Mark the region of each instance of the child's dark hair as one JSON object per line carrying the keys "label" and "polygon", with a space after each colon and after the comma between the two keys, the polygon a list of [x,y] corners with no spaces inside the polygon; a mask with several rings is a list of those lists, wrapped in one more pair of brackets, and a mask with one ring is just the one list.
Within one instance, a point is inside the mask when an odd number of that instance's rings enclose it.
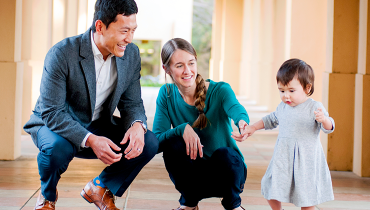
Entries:
{"label": "child's dark hair", "polygon": [[309,65],[305,62],[299,59],[293,58],[295,59],[290,59],[284,62],[280,68],[277,73],[276,80],[277,78],[277,83],[281,82],[280,83],[285,86],[296,77],[302,86],[305,91],[307,87],[310,83],[311,84],[311,88],[309,93],[306,95],[310,96],[313,94],[314,90],[314,72],[311,66]]}
{"label": "child's dark hair", "polygon": [[97,20],[101,20],[108,29],[109,24],[116,21],[116,17],[119,13],[125,16],[129,16],[133,14],[137,14],[138,13],[138,9],[135,1],[133,0],[97,0],[95,5],[95,9],[93,21],[92,26],[91,28],[93,32],[96,32],[95,23]]}

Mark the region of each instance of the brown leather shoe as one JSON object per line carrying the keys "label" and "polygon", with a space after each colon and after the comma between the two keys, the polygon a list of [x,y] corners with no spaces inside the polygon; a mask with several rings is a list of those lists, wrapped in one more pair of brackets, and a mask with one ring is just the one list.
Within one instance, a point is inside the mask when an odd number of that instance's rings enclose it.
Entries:
{"label": "brown leather shoe", "polygon": [[103,188],[95,186],[93,182],[93,180],[90,180],[84,188],[80,193],[83,198],[90,203],[94,203],[100,210],[120,210],[115,206],[115,202],[113,194],[107,187]]}
{"label": "brown leather shoe", "polygon": [[[182,206],[178,207],[177,209],[171,209],[174,210],[184,210],[180,207]],[[193,210],[199,210],[199,207],[197,205],[196,208],[195,206]]]}
{"label": "brown leather shoe", "polygon": [[40,191],[39,196],[38,196],[36,204],[34,210],[55,210],[55,206],[56,202],[58,199],[58,190],[56,193],[56,200],[54,202],[46,200],[44,196],[42,194],[40,189]]}

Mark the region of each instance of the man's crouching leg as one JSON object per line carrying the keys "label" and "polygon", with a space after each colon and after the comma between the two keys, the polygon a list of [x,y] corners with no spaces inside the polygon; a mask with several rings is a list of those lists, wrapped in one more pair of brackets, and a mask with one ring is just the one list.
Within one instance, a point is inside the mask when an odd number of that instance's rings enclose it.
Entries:
{"label": "man's crouching leg", "polygon": [[[117,210],[117,209],[114,203],[114,195],[121,197],[132,182],[144,166],[154,157],[157,152],[158,148],[158,141],[156,137],[152,132],[148,130],[144,137],[145,143],[142,153],[138,157],[128,160],[122,156],[121,160],[105,168],[99,176],[99,181],[103,183],[104,188],[96,185],[93,180],[88,183],[82,191],[81,194],[88,202],[93,203],[101,209],[108,209]],[[129,142],[128,142],[126,146],[122,146],[122,151],[126,148]]]}
{"label": "man's crouching leg", "polygon": [[58,198],[57,189],[56,189],[58,182],[61,178],[61,174],[66,171],[70,162],[73,158],[77,151],[77,149],[72,143],[53,132],[49,130],[46,126],[42,126],[38,132],[37,137],[37,146],[40,151],[37,157],[37,160],[41,183],[41,189],[34,209],[49,209],[47,210],[55,209],[55,204]]}

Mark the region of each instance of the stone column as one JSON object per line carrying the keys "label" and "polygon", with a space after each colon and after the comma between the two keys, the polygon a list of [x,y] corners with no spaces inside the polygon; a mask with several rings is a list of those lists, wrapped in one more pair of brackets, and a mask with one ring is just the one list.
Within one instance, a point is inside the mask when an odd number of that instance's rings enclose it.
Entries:
{"label": "stone column", "polygon": [[[40,92],[40,84],[43,67],[43,63],[47,52],[50,48],[52,43],[51,31],[52,21],[52,0],[29,0],[23,1],[22,22],[22,60],[24,64],[23,93],[23,99],[22,126],[29,120]],[[22,128],[23,134],[25,133]]]}
{"label": "stone column", "polygon": [[235,93],[235,94],[239,94],[239,82],[241,55],[242,31],[243,9],[243,0],[236,0],[230,1],[224,0],[223,5],[222,18],[223,16],[222,24],[221,53],[221,59],[219,76],[221,81],[224,81],[230,84]]}
{"label": "stone column", "polygon": [[287,11],[292,9],[288,6],[287,1],[274,0],[273,32],[272,33],[273,40],[273,44],[270,51],[273,51],[273,56],[272,67],[270,70],[270,77],[265,81],[271,83],[269,91],[270,93],[269,101],[267,105],[269,111],[275,111],[277,106],[281,101],[277,87],[276,76],[278,70],[282,63],[289,58],[287,55],[286,51],[289,51],[291,49],[286,49],[286,43],[285,45],[286,39],[287,29],[290,25],[290,15],[287,15]]}
{"label": "stone column", "polygon": [[322,75],[325,71],[326,35],[327,24],[326,22],[327,10],[327,2],[320,0],[292,0],[291,13],[291,36],[290,47],[290,58],[298,58],[305,61],[313,68],[315,75],[314,90],[315,88],[314,94],[310,97],[317,101],[322,101]]}
{"label": "stone column", "polygon": [[260,81],[263,76],[260,71],[261,69],[261,57],[262,53],[261,47],[261,43],[263,40],[261,36],[262,19],[261,16],[261,7],[262,3],[261,0],[253,0],[251,5],[252,7],[251,15],[252,21],[250,36],[251,36],[251,44],[250,49],[242,49],[248,51],[249,51],[250,58],[250,70],[249,68],[250,83],[248,89],[251,90],[250,95],[250,99],[256,103],[260,105],[260,96],[261,98],[260,89]]}
{"label": "stone column", "polygon": [[369,131],[370,123],[370,113],[369,109],[370,105],[370,96],[368,92],[370,89],[370,32],[369,34],[370,25],[369,4],[367,0],[361,0],[360,2],[359,31],[358,68],[355,80],[355,105],[354,128],[354,140],[353,163],[353,172],[360,176],[370,177],[370,167],[369,169],[370,161],[370,129]]}
{"label": "stone column", "polygon": [[215,0],[214,3],[214,7],[212,25],[212,45],[210,63],[210,67],[209,78],[215,81],[220,81],[219,74],[221,55],[221,45],[222,23],[222,14],[223,1],[225,0]]}
{"label": "stone column", "polygon": [[251,86],[252,81],[251,74],[252,73],[251,66],[252,57],[253,51],[252,47],[253,43],[253,39],[252,36],[253,32],[252,28],[253,24],[253,0],[244,0],[243,15],[243,21],[241,51],[240,77],[239,82],[240,86],[239,87],[239,95],[243,96],[246,98],[251,99],[252,90],[252,84]]}
{"label": "stone column", "polygon": [[214,13],[212,39],[213,46],[210,64],[210,78],[216,81],[224,81],[229,83],[237,95],[239,92],[239,79],[241,56],[242,34],[243,6],[243,0],[235,0],[231,1],[223,0],[216,0]]}
{"label": "stone column", "polygon": [[328,0],[328,26],[326,71],[324,75],[323,97],[328,99],[323,103],[327,107],[330,114],[335,120],[337,129],[333,133],[328,135],[327,156],[328,163],[330,170],[347,171],[352,171],[353,167],[353,152],[355,95],[355,88],[358,58],[359,16],[359,0]]}
{"label": "stone column", "polygon": [[21,42],[22,20],[22,0],[9,1],[7,0],[0,0],[0,18],[2,21],[3,25],[0,29],[1,38],[0,43],[2,49],[0,52],[0,90],[1,94],[0,107],[0,126],[1,130],[0,135],[0,160],[13,160],[20,156],[21,149],[20,145],[22,109],[22,94],[23,72],[23,64],[21,61]]}

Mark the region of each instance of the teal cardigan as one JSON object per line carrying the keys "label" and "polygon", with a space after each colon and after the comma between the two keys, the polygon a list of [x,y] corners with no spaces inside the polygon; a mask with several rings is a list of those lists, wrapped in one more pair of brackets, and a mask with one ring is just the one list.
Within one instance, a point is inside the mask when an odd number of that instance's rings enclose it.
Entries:
{"label": "teal cardigan", "polygon": [[[231,138],[232,127],[231,126],[231,118],[237,127],[240,120],[243,120],[249,124],[249,118],[245,109],[238,101],[230,85],[224,82],[215,82],[211,80],[206,80],[210,83],[207,91],[204,112],[208,120],[207,127],[201,130],[195,127],[194,130],[198,135],[203,146],[204,159],[209,158],[219,147],[229,147],[235,149],[241,156],[244,160],[243,156],[236,144],[235,140]],[[156,111],[153,126],[153,132],[159,140],[159,152],[162,152],[164,142],[174,136],[183,136],[184,130],[187,124],[192,125],[198,116],[198,111],[195,106],[191,106],[184,101],[176,85],[172,84],[167,84],[170,90],[168,94],[166,85],[163,85],[160,89],[156,103]]]}

